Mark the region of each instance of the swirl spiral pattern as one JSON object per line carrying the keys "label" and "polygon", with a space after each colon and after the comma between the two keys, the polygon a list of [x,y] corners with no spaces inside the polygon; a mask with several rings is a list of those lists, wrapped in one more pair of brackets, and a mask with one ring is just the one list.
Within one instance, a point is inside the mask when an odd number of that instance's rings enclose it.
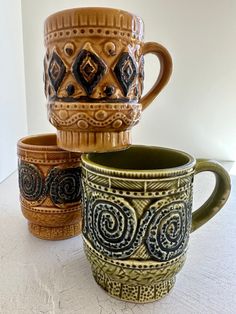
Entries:
{"label": "swirl spiral pattern", "polygon": [[92,241],[94,247],[106,257],[118,259],[124,259],[131,256],[140,246],[143,242],[152,258],[159,261],[168,261],[180,255],[185,251],[188,241],[191,224],[191,205],[184,201],[162,200],[155,203],[148,208],[138,220],[135,209],[126,201],[122,198],[113,196],[104,198],[101,200],[95,191],[95,195],[86,195],[86,209],[84,209],[84,235],[90,235],[89,237]]}
{"label": "swirl spiral pattern", "polygon": [[88,223],[90,227],[91,235],[93,239],[93,243],[96,248],[107,257],[116,258],[124,258],[128,256],[132,253],[133,249],[132,247],[135,241],[135,235],[137,227],[137,219],[135,211],[128,203],[124,202],[120,202],[118,198],[116,201],[112,202],[108,200],[97,200],[92,204],[89,205],[90,209],[88,213]]}
{"label": "swirl spiral pattern", "polygon": [[31,201],[36,201],[40,199],[43,195],[44,189],[44,184],[42,176],[39,170],[35,165],[27,163],[20,163],[19,166],[19,186],[21,194],[26,200]]}
{"label": "swirl spiral pattern", "polygon": [[187,245],[190,226],[190,220],[188,216],[188,210],[185,202],[181,201],[177,201],[165,206],[158,211],[156,215],[153,216],[151,221],[149,224],[148,233],[146,243],[148,250],[152,257],[158,260],[162,261],[166,261],[176,257],[183,252]]}
{"label": "swirl spiral pattern", "polygon": [[81,181],[80,176],[81,171],[80,168],[73,168],[61,169],[55,168],[51,170],[51,171],[47,179],[46,187],[49,192],[50,197],[54,204],[57,205],[68,203],[78,202],[81,198]]}

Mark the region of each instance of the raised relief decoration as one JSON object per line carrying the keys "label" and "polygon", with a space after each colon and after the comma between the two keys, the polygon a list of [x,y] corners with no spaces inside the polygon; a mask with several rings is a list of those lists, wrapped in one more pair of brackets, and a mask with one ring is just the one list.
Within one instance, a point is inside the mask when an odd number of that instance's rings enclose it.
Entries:
{"label": "raised relief decoration", "polygon": [[[101,79],[105,72],[106,68],[106,66],[104,62],[93,52],[86,49],[82,49],[79,53],[73,65],[73,73],[75,77],[78,82],[84,89],[88,95],[92,94],[93,90],[97,85]],[[92,47],[90,46],[92,45],[88,44],[84,46],[87,47]]]}
{"label": "raised relief decoration", "polygon": [[42,200],[48,195],[54,204],[57,206],[63,205],[69,203],[75,203],[80,201],[81,197],[81,168],[70,168],[62,169],[54,167],[47,176],[45,181],[37,166],[27,163],[21,162],[19,165],[19,184],[21,195],[28,201],[34,202]]}
{"label": "raised relief decoration", "polygon": [[119,60],[114,69],[114,72],[121,86],[125,96],[127,96],[130,88],[137,74],[137,70],[134,62],[131,56],[128,52],[124,52],[121,56]]}
{"label": "raised relief decoration", "polygon": [[93,203],[88,205],[89,208],[88,213],[88,224],[91,234],[93,240],[93,244],[97,250],[106,256],[109,257],[121,259],[131,255],[133,250],[134,243],[137,226],[137,218],[134,210],[125,200],[114,197],[113,203],[111,200],[97,200]]}
{"label": "raised relief decoration", "polygon": [[148,234],[146,240],[146,244],[149,252],[151,256],[155,259],[162,261],[167,261],[176,257],[183,253],[187,245],[190,226],[189,221],[188,213],[191,213],[191,211],[187,206],[186,202],[182,201],[175,201],[163,207],[159,210],[152,206],[153,210],[157,212],[155,214],[152,218],[149,227]]}
{"label": "raised relief decoration", "polygon": [[87,204],[86,213],[87,221],[84,222],[88,231],[91,236],[93,245],[100,253],[110,258],[121,259],[125,259],[132,256],[141,245],[145,238],[145,244],[150,256],[153,259],[161,262],[170,260],[182,254],[186,248],[188,240],[188,236],[190,227],[188,216],[191,206],[188,206],[186,202],[182,201],[174,201],[166,200],[166,202],[160,201],[149,207],[139,219],[138,218],[135,210],[125,199],[113,196],[106,196],[107,200],[104,200],[105,194],[103,194],[103,200],[99,198],[99,194],[93,193],[94,195]]}
{"label": "raised relief decoration", "polygon": [[67,203],[78,202],[81,198],[81,182],[80,178],[81,168],[69,168],[65,169],[53,168],[50,172],[46,184],[48,187],[50,197],[55,205],[63,204]]}
{"label": "raised relief decoration", "polygon": [[63,62],[59,56],[58,56],[54,51],[49,65],[48,74],[51,82],[53,86],[56,93],[60,85],[61,84],[66,72],[66,68]]}
{"label": "raised relief decoration", "polygon": [[39,170],[35,165],[22,162],[22,163],[19,164],[19,186],[21,194],[26,200],[31,201],[35,201],[39,200],[43,195],[44,197],[45,191],[44,184],[42,175]]}

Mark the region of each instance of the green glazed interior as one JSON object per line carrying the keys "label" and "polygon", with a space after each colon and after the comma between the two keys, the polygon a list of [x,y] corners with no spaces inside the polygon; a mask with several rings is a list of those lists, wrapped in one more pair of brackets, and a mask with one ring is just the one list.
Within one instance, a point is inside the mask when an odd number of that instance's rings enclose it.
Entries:
{"label": "green glazed interior", "polygon": [[109,153],[92,153],[88,154],[83,158],[86,163],[92,164],[106,169],[110,168],[119,170],[144,171],[153,170],[170,169],[188,166],[194,162],[193,157],[181,151],[166,148],[134,145],[126,150],[117,152]]}

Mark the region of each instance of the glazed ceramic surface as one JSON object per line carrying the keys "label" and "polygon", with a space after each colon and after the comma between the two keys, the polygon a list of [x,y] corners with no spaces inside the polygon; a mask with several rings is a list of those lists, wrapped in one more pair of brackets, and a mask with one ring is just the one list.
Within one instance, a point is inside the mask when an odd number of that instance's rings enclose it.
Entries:
{"label": "glazed ceramic surface", "polygon": [[[127,150],[115,153],[82,155],[83,202],[84,206],[83,235],[85,252],[91,265],[93,274],[97,283],[112,296],[127,301],[144,303],[160,299],[168,293],[175,283],[175,278],[185,262],[190,232],[198,228],[220,210],[228,198],[230,191],[230,180],[228,174],[218,163],[211,161],[197,161],[187,153],[169,149],[140,146],[133,146]],[[212,171],[217,179],[214,191],[204,205],[192,214],[193,186],[194,175],[202,171]]]}
{"label": "glazed ceramic surface", "polygon": [[[131,128],[138,123],[142,110],[147,107],[162,89],[168,81],[172,70],[172,62],[168,51],[158,43],[143,43],[143,21],[137,16],[121,10],[105,8],[77,8],[56,13],[48,17],[45,23],[45,39],[46,53],[44,61],[45,72],[45,92],[48,102],[48,113],[49,121],[57,128],[58,144],[61,148],[72,151],[90,152],[95,151],[100,152],[124,149],[131,144]],[[144,56],[148,53],[154,53],[160,60],[160,72],[153,88],[142,98],[144,72]]]}
{"label": "glazed ceramic surface", "polygon": [[22,212],[26,219],[28,219],[30,232],[37,237],[50,240],[57,240],[69,238],[79,234],[81,231],[81,161],[80,154],[67,152],[62,150],[56,146],[56,134],[46,134],[31,136],[21,139],[18,143],[18,149],[19,165],[18,163],[20,196]]}

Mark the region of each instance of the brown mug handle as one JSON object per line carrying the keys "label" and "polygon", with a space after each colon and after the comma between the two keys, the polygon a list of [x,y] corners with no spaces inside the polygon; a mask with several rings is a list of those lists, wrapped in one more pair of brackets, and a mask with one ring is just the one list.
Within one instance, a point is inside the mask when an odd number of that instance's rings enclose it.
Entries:
{"label": "brown mug handle", "polygon": [[143,96],[140,101],[143,110],[150,105],[150,104],[156,97],[168,82],[172,72],[172,59],[167,49],[161,45],[155,42],[147,42],[146,44],[145,42],[142,51],[143,55],[148,54],[146,53],[151,53],[157,56],[159,60],[160,64],[160,70],[159,75],[156,81],[153,86],[146,95]]}
{"label": "brown mug handle", "polygon": [[195,175],[201,172],[210,171],[215,175],[215,186],[213,192],[203,205],[192,213],[192,226],[191,233],[197,229],[204,224],[214,216],[223,206],[227,200],[230,194],[231,186],[231,181],[228,173],[218,162],[209,160],[197,160],[195,171]]}

